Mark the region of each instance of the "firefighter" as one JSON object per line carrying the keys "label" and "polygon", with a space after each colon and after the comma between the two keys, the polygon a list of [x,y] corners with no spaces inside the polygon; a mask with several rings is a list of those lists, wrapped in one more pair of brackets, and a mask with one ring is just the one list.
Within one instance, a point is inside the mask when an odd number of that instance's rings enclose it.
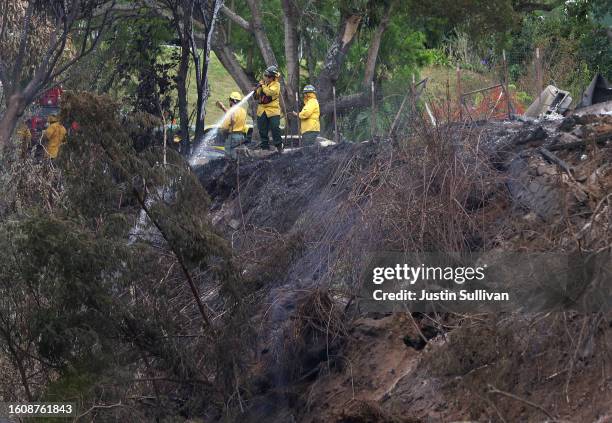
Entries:
{"label": "firefighter", "polygon": [[280,74],[276,66],[270,66],[264,72],[264,79],[257,84],[254,95],[255,100],[258,101],[257,114],[257,124],[261,140],[261,149],[265,150],[269,150],[269,132],[271,132],[274,146],[276,147],[277,151],[282,152],[283,148],[280,129],[280,84],[279,80]]}
{"label": "firefighter", "polygon": [[59,151],[60,145],[65,142],[67,130],[61,125],[57,116],[55,115],[49,115],[48,119],[49,127],[43,131],[43,136],[46,140],[45,150],[47,158],[54,159],[57,157]]}
{"label": "firefighter", "polygon": [[222,122],[221,129],[225,135],[225,144],[224,149],[226,158],[235,160],[237,156],[235,148],[244,143],[245,139],[246,123],[247,112],[245,108],[241,107],[235,107],[233,111],[230,109],[242,101],[242,95],[238,92],[231,92],[229,98],[229,103],[230,107],[226,108],[222,103],[217,102],[218,106],[227,113],[229,109],[231,111]]}
{"label": "firefighter", "polygon": [[306,85],[303,89],[303,95],[304,105],[302,109],[299,113],[293,112],[294,115],[299,117],[300,121],[300,131],[302,139],[305,143],[314,143],[319,135],[320,131],[320,123],[319,119],[320,115],[320,110],[318,101],[316,97],[316,88],[312,85]]}
{"label": "firefighter", "polygon": [[21,150],[22,158],[25,158],[28,154],[30,150],[32,143],[32,134],[29,128],[24,121],[18,128],[17,133],[19,140],[21,144]]}

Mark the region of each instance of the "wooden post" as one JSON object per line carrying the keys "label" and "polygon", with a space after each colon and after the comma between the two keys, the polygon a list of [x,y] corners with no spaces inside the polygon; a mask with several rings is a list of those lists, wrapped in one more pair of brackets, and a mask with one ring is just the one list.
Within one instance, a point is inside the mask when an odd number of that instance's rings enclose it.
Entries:
{"label": "wooden post", "polygon": [[412,79],[410,91],[412,107],[411,115],[416,113],[416,87],[415,82],[416,82],[415,78],[415,74],[413,73],[412,75]]}
{"label": "wooden post", "polygon": [[289,121],[289,111],[285,103],[284,99],[284,95],[286,92],[284,88],[285,84],[284,85],[284,78],[281,83],[281,91],[279,94],[279,101],[281,109],[281,117],[284,113],[285,123],[285,129],[284,133],[285,133],[284,143],[283,143],[285,147],[289,147],[288,141]]}
{"label": "wooden post", "polygon": [[533,67],[534,71],[534,81],[533,85],[534,93],[534,99],[539,97],[540,91],[539,92],[538,75],[538,59],[537,61],[538,55],[538,50],[537,47],[535,51],[534,49]]}
{"label": "wooden post", "polygon": [[504,78],[505,92],[507,103],[507,107],[508,119],[511,119],[511,103],[509,87],[509,80],[508,69],[505,50],[502,50],[503,66]]}
{"label": "wooden post", "polygon": [[543,90],[543,83],[542,64],[540,52],[540,48],[536,48],[536,75],[537,91],[536,95],[539,97]]}
{"label": "wooden post", "polygon": [[451,72],[447,71],[446,90],[446,98],[447,118],[447,123],[453,122],[452,121],[451,105],[450,88],[450,73]]}
{"label": "wooden post", "polygon": [[[298,141],[298,146],[302,147],[301,146],[302,137],[301,134],[301,124],[300,120],[298,115],[298,117],[296,117],[297,121]],[[297,91],[295,93],[295,109],[298,114],[299,112],[299,95]]]}
{"label": "wooden post", "polygon": [[376,115],[375,94],[375,90],[374,81],[372,81],[371,84],[371,138],[373,141],[376,135],[376,128],[377,124],[376,119]]}
{"label": "wooden post", "polygon": [[460,66],[456,66],[456,74],[457,80],[456,84],[457,94],[457,102],[459,114],[459,118],[461,122],[463,120],[462,113],[462,97],[461,76],[461,71]]}
{"label": "wooden post", "polygon": [[336,96],[336,91],[335,86],[332,87],[333,99],[333,106],[334,126],[334,142],[338,144],[338,136],[337,117]]}

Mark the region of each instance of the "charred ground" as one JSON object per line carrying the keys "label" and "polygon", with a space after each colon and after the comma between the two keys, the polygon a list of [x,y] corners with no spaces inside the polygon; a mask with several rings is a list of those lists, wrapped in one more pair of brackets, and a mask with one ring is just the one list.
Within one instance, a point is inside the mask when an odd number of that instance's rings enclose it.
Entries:
{"label": "charred ground", "polygon": [[238,421],[389,422],[474,420],[511,421],[542,421],[553,418],[570,421],[605,421],[612,416],[610,404],[610,313],[579,314],[572,312],[492,315],[409,315],[363,315],[355,298],[368,253],[374,250],[453,251],[599,251],[610,246],[610,195],[612,184],[609,142],[612,129],[610,116],[583,116],[545,122],[506,121],[432,127],[419,124],[406,139],[308,148],[262,159],[243,158],[234,166],[215,161],[197,170],[200,181],[212,197],[212,221],[231,243],[246,280],[256,282],[257,311],[252,319],[258,342],[240,382],[246,398]]}

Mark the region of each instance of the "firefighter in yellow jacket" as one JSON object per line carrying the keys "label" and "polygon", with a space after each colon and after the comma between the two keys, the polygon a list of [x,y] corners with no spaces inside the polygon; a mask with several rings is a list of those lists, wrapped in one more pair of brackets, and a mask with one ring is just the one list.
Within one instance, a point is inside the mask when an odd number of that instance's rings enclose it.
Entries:
{"label": "firefighter in yellow jacket", "polygon": [[221,128],[225,133],[225,158],[237,159],[235,148],[244,143],[245,139],[247,113],[245,108],[241,107],[235,107],[242,99],[242,95],[238,92],[232,92],[229,97],[230,108],[228,109],[219,102],[216,104],[226,112],[231,111],[222,123]]}
{"label": "firefighter in yellow jacket", "polygon": [[264,80],[259,82],[255,88],[254,98],[258,102],[257,113],[257,124],[261,141],[260,149],[269,150],[269,132],[271,132],[273,144],[280,153],[283,148],[280,129],[280,94],[281,89],[279,80],[280,74],[276,66],[270,66],[264,72]]}
{"label": "firefighter in yellow jacket", "polygon": [[42,133],[47,142],[45,146],[46,157],[53,159],[57,157],[59,151],[60,145],[65,142],[67,130],[59,123],[59,120],[56,115],[49,115],[48,120],[49,125],[47,129]]}
{"label": "firefighter in yellow jacket", "polygon": [[294,112],[294,115],[298,116],[300,120],[300,132],[302,136],[302,141],[307,144],[314,143],[319,135],[320,131],[320,110],[318,101],[316,97],[316,88],[312,85],[306,85],[303,90],[303,95],[304,105],[302,109],[299,113]]}
{"label": "firefighter in yellow jacket", "polygon": [[17,134],[21,143],[21,150],[22,158],[25,158],[28,154],[32,145],[32,134],[29,128],[26,123],[22,123],[17,130]]}

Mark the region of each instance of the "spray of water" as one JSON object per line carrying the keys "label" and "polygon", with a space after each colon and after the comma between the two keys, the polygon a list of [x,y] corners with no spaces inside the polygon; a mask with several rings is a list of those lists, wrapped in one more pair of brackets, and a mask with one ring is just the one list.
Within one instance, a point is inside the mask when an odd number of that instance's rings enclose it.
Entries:
{"label": "spray of water", "polygon": [[195,149],[191,155],[189,162],[192,165],[204,154],[209,146],[216,138],[218,134],[220,129],[219,129],[223,122],[229,114],[233,113],[238,107],[242,107],[253,95],[255,91],[253,91],[248,94],[238,103],[234,105],[214,124],[213,128],[208,131],[202,140],[198,145],[197,149]]}

